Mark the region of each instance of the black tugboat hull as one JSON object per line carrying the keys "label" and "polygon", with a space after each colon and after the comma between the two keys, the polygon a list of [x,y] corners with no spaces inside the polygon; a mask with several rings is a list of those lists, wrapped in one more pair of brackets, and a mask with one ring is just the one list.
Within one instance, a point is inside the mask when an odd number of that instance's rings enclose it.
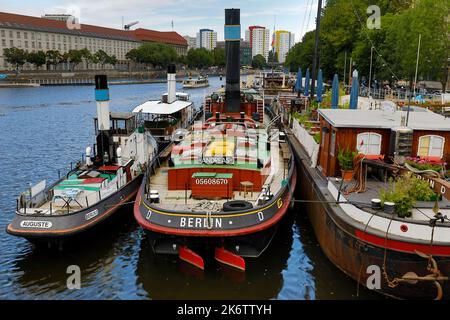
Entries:
{"label": "black tugboat hull", "polygon": [[[315,168],[311,168],[307,160],[299,160],[300,195],[302,199],[311,201],[304,205],[317,239],[322,250],[330,261],[338,268],[361,285],[384,295],[400,299],[450,299],[450,281],[439,281],[438,285],[433,281],[420,281],[416,283],[401,282],[397,283],[393,280],[411,272],[419,276],[426,276],[432,273],[428,268],[428,259],[420,256],[415,252],[416,250],[427,254],[431,253],[437,265],[443,276],[450,276],[450,247],[435,245],[431,247],[429,242],[416,243],[401,241],[393,239],[386,240],[383,234],[362,229],[350,221],[340,207],[334,203],[334,198],[327,192]],[[308,159],[307,154],[298,143],[291,141],[299,159]],[[376,289],[374,279],[375,269],[379,269],[380,286]]]}
{"label": "black tugboat hull", "polygon": [[143,174],[141,174],[121,189],[94,205],[83,210],[66,215],[56,216],[43,216],[16,214],[12,222],[7,226],[6,231],[12,235],[25,238],[31,242],[37,244],[51,244],[56,243],[84,235],[91,231],[97,227],[104,224],[108,221],[118,212],[120,212],[121,207],[128,202],[133,201],[136,195],[143,178]]}

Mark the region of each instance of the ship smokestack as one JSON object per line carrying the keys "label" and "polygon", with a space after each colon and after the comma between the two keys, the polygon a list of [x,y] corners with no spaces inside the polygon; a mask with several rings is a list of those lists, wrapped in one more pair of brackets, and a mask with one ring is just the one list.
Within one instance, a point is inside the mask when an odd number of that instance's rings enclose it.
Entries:
{"label": "ship smokestack", "polygon": [[109,101],[109,92],[107,80],[107,75],[95,75],[95,96],[97,107],[98,129],[102,131],[108,131],[110,128]]}
{"label": "ship smokestack", "polygon": [[225,27],[224,31],[226,44],[225,43],[226,57],[226,90],[225,94],[226,100],[226,110],[229,112],[240,112],[240,38],[241,34],[240,17],[240,9],[225,9]]}
{"label": "ship smokestack", "polygon": [[177,100],[176,99],[176,66],[172,64],[168,66],[167,75],[168,97],[167,100],[168,103],[172,103]]}

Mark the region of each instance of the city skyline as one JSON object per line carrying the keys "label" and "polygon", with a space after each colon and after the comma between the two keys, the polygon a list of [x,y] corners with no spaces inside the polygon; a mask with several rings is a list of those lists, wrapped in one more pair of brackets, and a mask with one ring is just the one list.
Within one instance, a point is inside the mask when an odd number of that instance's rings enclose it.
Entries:
{"label": "city skyline", "polygon": [[140,21],[134,28],[145,28],[163,31],[175,31],[182,35],[196,36],[200,28],[210,28],[217,32],[217,41],[223,41],[223,9],[234,7],[241,9],[241,22],[242,28],[241,35],[244,39],[245,31],[250,25],[261,25],[273,31],[274,25],[277,30],[288,30],[296,34],[296,41],[300,41],[304,33],[314,29],[316,13],[317,0],[302,0],[298,1],[282,0],[276,2],[265,0],[250,0],[243,3],[233,0],[229,1],[224,5],[220,0],[206,0],[202,1],[184,0],[163,0],[150,2],[145,0],[130,0],[126,2],[101,0],[94,2],[85,0],[67,1],[44,0],[37,3],[24,0],[10,1],[0,0],[1,11],[39,17],[45,14],[50,14],[54,13],[79,15],[81,23],[121,29],[122,23],[122,17],[125,24],[135,21]]}

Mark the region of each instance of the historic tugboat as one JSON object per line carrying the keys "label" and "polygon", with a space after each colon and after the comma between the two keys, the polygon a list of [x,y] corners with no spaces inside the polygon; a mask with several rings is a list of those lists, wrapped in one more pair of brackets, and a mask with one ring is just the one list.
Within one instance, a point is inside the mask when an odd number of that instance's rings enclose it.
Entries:
{"label": "historic tugboat", "polygon": [[70,237],[81,234],[100,224],[109,218],[124,204],[134,199],[141,183],[148,160],[157,153],[157,144],[152,136],[137,124],[137,116],[132,113],[115,113],[109,111],[109,93],[106,76],[98,74],[95,78],[97,109],[97,118],[95,118],[95,127],[97,136],[95,148],[87,147],[84,163],[80,163],[56,182],[47,187],[46,179],[33,186],[18,197],[16,213],[12,223],[7,226],[7,232],[13,235],[23,237],[32,242],[61,245],[62,241]]}
{"label": "historic tugboat", "polygon": [[161,100],[150,100],[145,102],[134,108],[132,112],[138,114],[138,121],[144,124],[146,131],[150,132],[160,145],[161,149],[165,147],[171,142],[174,135],[180,130],[188,128],[199,115],[199,110],[195,111],[194,103],[189,100],[189,94],[182,92],[176,92],[176,69],[175,65],[168,65],[167,78],[168,92],[163,94]]}
{"label": "historic tugboat", "polygon": [[204,261],[199,252],[211,252],[219,262],[245,270],[245,257],[258,257],[270,244],[279,222],[289,208],[296,181],[296,171],[290,147],[283,134],[274,124],[277,119],[270,120],[264,109],[263,99],[254,91],[240,91],[239,69],[240,9],[225,9],[225,33],[227,57],[227,71],[225,91],[215,93],[205,99],[205,121],[196,123],[177,140],[166,157],[161,156],[149,165],[134,205],[135,218],[146,231],[155,253],[176,254],[183,260],[204,270]]}
{"label": "historic tugboat", "polygon": [[430,112],[413,112],[407,113],[403,111],[319,109],[320,142],[316,143],[307,130],[294,119],[292,133],[288,134],[299,160],[300,195],[307,201],[305,208],[322,249],[329,259],[340,269],[359,283],[385,295],[405,299],[450,299],[450,293],[450,183],[446,163],[450,162],[450,120]]}

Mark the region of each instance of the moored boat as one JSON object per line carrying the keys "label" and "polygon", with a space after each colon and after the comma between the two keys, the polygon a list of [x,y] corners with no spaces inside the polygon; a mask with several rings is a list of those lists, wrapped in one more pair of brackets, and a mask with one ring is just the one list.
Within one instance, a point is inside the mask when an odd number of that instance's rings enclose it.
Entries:
{"label": "moored boat", "polygon": [[182,84],[183,84],[183,88],[188,89],[200,88],[209,86],[209,81],[208,76],[202,76],[200,75],[196,78],[189,77],[189,78],[184,80]]}
{"label": "moored boat", "polygon": [[155,253],[176,254],[182,259],[200,268],[204,268],[202,253],[213,252],[217,261],[245,271],[245,257],[257,257],[267,248],[276,231],[278,222],[283,218],[290,205],[296,181],[296,171],[289,143],[284,139],[284,135],[265,112],[263,100],[255,91],[240,90],[239,71],[240,9],[225,9],[225,28],[227,56],[227,72],[225,92],[219,91],[205,98],[204,122],[197,122],[177,140],[170,153],[149,165],[134,205],[135,218],[145,230]]}
{"label": "moored boat", "polygon": [[[320,140],[317,144],[307,130],[294,119],[292,134],[288,134],[299,160],[300,193],[316,236],[324,253],[336,266],[360,284],[388,296],[406,299],[450,299],[450,220],[450,184],[445,175],[445,164],[450,161],[450,122],[443,117],[432,113],[412,112],[408,114],[402,111],[319,109]],[[341,175],[345,157],[355,162],[353,174],[347,183]],[[345,155],[345,149],[359,154],[354,159]],[[428,169],[424,170],[420,166],[425,164]],[[428,198],[422,198],[432,190]],[[414,186],[421,185],[421,191]]]}
{"label": "moored boat", "polygon": [[139,122],[143,123],[146,131],[150,132],[163,149],[171,142],[173,136],[179,130],[183,130],[190,126],[193,122],[200,114],[200,110],[196,110],[193,102],[191,102],[187,93],[181,92],[176,92],[176,70],[174,65],[169,65],[167,76],[168,92],[163,94],[161,100],[150,100],[145,102],[134,108],[132,112],[138,115]]}
{"label": "moored boat", "polygon": [[60,245],[64,241],[74,236],[80,235],[106,221],[126,203],[133,200],[141,183],[148,159],[157,153],[157,145],[152,136],[137,123],[137,115],[130,113],[117,113],[109,111],[109,93],[106,76],[95,76],[96,89],[95,93],[97,104],[97,116],[95,120],[96,141],[94,148],[87,147],[84,159],[57,181],[48,186],[45,179],[18,196],[16,212],[12,222],[7,227],[7,233],[17,236],[23,237],[32,242]]}

